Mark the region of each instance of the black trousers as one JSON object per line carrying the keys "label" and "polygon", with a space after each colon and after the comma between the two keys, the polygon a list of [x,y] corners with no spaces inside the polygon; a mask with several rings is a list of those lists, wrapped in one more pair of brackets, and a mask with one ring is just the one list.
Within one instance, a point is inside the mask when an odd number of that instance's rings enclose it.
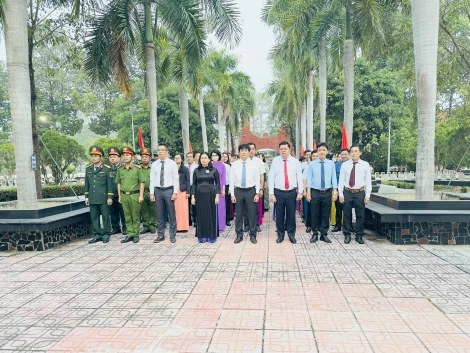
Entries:
{"label": "black trousers", "polygon": [[[249,226],[249,217],[246,209],[245,208],[243,220],[245,228],[248,224]],[[256,225],[258,225],[259,213],[259,207],[258,203],[255,203],[256,207],[255,213],[256,215]],[[263,202],[261,197],[258,202]],[[236,207],[235,209],[235,214],[236,212]]]}
{"label": "black trousers", "polygon": [[356,235],[363,236],[364,234],[365,205],[364,203],[365,195],[365,190],[357,193],[353,193],[347,190],[344,190],[344,216],[343,235],[351,235],[352,214],[352,210],[354,207],[356,214]]}
{"label": "black trousers", "polygon": [[249,232],[250,236],[256,236],[257,232],[256,230],[257,226],[257,218],[255,210],[258,208],[258,204],[254,202],[254,198],[256,194],[256,191],[254,187],[250,188],[235,188],[234,192],[236,197],[235,210],[236,215],[235,218],[235,229],[237,237],[243,238],[243,226],[245,215],[247,215],[248,219],[247,226],[248,224]]}
{"label": "black trousers", "polygon": [[326,236],[328,232],[329,228],[329,218],[331,211],[332,200],[332,196],[331,189],[327,191],[323,192],[315,189],[311,189],[311,200],[310,204],[311,212],[311,227],[314,234],[318,234],[319,231],[321,236]]}
{"label": "black trousers", "polygon": [[226,211],[226,220],[227,222],[230,221],[230,215],[231,197],[233,195],[229,195],[229,185],[226,185],[225,188],[225,193]]}
{"label": "black trousers", "polygon": [[276,198],[275,208],[276,216],[276,229],[278,237],[279,238],[283,239],[285,234],[285,228],[287,228],[287,232],[290,239],[295,237],[296,224],[295,220],[296,200],[297,193],[295,189],[287,191],[283,191],[278,189],[274,189],[274,195]]}
{"label": "black trousers", "polygon": [[191,204],[191,197],[189,197],[188,200],[188,206],[189,222],[190,227],[193,223],[196,224],[196,206]]}
{"label": "black trousers", "polygon": [[335,202],[336,213],[335,217],[336,221],[335,226],[342,226],[343,210],[343,205],[339,200],[339,196],[338,198]]}
{"label": "black trousers", "polygon": [[302,201],[304,202],[306,206],[305,206],[304,210],[306,210],[306,214],[304,214],[304,219],[306,228],[311,227],[311,203],[307,201],[308,200],[304,197]]}
{"label": "black trousers", "polygon": [[164,236],[165,228],[165,207],[168,213],[170,229],[169,230],[170,237],[175,236],[177,228],[176,225],[176,215],[174,202],[171,198],[173,194],[173,188],[163,190],[155,188],[154,192],[155,198],[155,202],[157,221],[157,232],[159,236]]}

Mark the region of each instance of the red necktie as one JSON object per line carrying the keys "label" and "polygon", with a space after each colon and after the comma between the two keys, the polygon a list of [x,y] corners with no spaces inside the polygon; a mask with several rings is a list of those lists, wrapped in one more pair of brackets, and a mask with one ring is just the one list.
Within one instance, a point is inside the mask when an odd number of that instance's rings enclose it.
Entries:
{"label": "red necktie", "polygon": [[285,189],[288,190],[289,188],[289,182],[287,168],[287,160],[284,160],[284,169],[285,185]]}
{"label": "red necktie", "polygon": [[352,168],[349,181],[349,185],[351,188],[354,187],[355,183],[355,169],[357,162],[353,162],[353,168]]}

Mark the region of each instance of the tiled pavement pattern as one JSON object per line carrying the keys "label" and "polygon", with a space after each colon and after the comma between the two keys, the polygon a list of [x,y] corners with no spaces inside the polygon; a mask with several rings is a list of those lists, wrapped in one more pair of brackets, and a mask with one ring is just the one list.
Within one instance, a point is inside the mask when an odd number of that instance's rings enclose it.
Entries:
{"label": "tiled pavement pattern", "polygon": [[0,353],[11,352],[179,352],[251,352],[255,353],[306,352],[360,353],[364,352],[403,353],[436,352],[445,353],[470,352],[470,248],[465,246],[396,246],[368,235],[365,245],[351,244],[345,245],[340,234],[332,235],[333,243],[310,244],[304,226],[298,223],[297,245],[285,241],[277,245],[273,222],[266,217],[256,246],[247,241],[233,245],[234,229],[228,229],[215,244],[197,244],[193,228],[189,233],[177,236],[177,243],[153,244],[154,236],[144,235],[139,244],[119,244],[119,236],[113,236],[109,244],[88,245],[86,240],[78,240],[60,248],[44,252],[0,255]]}

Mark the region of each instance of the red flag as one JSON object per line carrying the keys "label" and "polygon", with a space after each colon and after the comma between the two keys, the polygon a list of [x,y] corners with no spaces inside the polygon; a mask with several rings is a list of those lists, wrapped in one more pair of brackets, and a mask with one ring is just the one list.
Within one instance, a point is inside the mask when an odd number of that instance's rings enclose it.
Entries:
{"label": "red flag", "polygon": [[316,140],[315,138],[314,143],[313,150],[317,150],[317,147]]}
{"label": "red flag", "polygon": [[190,143],[189,148],[189,152],[191,152],[192,154],[193,150],[192,143]]}
{"label": "red flag", "polygon": [[301,144],[300,147],[300,155],[303,156],[304,156],[304,150]]}
{"label": "red flag", "polygon": [[139,147],[140,149],[145,148],[145,147],[142,134],[141,128],[139,126],[138,131],[138,137]]}
{"label": "red flag", "polygon": [[341,149],[348,149],[349,147],[348,138],[347,134],[346,127],[345,123],[343,121],[342,132],[342,138]]}

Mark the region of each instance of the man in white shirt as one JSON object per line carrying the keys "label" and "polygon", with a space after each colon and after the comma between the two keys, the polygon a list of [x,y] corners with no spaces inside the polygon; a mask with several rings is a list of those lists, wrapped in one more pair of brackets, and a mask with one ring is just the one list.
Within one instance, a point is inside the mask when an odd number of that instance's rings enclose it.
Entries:
{"label": "man in white shirt", "polygon": [[170,241],[175,244],[176,240],[176,215],[174,201],[176,200],[179,186],[178,169],[177,164],[172,160],[168,158],[168,148],[165,144],[160,143],[157,148],[158,155],[159,159],[152,163],[150,175],[150,189],[151,191],[150,200],[155,202],[157,217],[157,231],[158,235],[154,242],[158,243],[164,240],[165,223],[164,216],[165,206],[168,213],[170,227],[169,231],[170,235]]}
{"label": "man in white shirt", "polygon": [[[193,178],[194,170],[198,167],[198,163],[195,161],[194,154],[193,152],[189,152],[186,154],[186,158],[187,162],[186,167],[188,168],[190,176],[190,185],[192,186],[193,182]],[[189,225],[192,226],[192,225],[196,226],[196,206],[191,204],[191,198],[188,198],[188,203],[189,221]]]}
{"label": "man in white shirt", "polygon": [[341,167],[338,187],[340,202],[344,204],[343,210],[344,214],[343,233],[345,237],[344,241],[347,245],[351,240],[351,230],[352,210],[354,207],[356,214],[356,242],[360,244],[364,244],[363,238],[364,232],[365,206],[370,200],[370,195],[372,187],[370,167],[369,163],[360,159],[362,152],[362,148],[356,144],[350,147],[350,155],[351,159],[343,163]]}
{"label": "man in white shirt", "polygon": [[296,226],[295,217],[296,200],[301,200],[303,195],[303,179],[300,162],[295,158],[290,155],[290,150],[291,146],[288,142],[284,141],[279,144],[280,156],[275,157],[272,162],[268,181],[269,187],[270,201],[275,204],[277,238],[276,242],[281,243],[284,239],[286,226],[289,239],[292,244],[296,244],[295,233]]}
{"label": "man in white shirt", "polygon": [[250,236],[250,240],[253,244],[257,243],[256,237],[257,231],[257,226],[256,209],[258,206],[260,186],[259,170],[255,162],[249,158],[249,152],[250,148],[247,144],[242,144],[238,147],[240,159],[232,164],[230,172],[230,184],[229,189],[232,201],[235,205],[235,224],[236,238],[234,243],[240,243],[243,239],[243,225],[244,215],[248,214],[248,225]]}
{"label": "man in white shirt", "polygon": [[[246,143],[250,148],[249,154],[249,158],[253,160],[257,166],[259,174],[260,182],[259,200],[262,200],[263,196],[264,188],[264,177],[265,169],[264,162],[259,158],[255,156],[256,150],[256,144],[252,142]],[[258,223],[259,215],[259,205],[257,205],[256,212],[257,227],[256,225],[257,232],[261,232],[261,229]],[[248,232],[248,214],[245,213],[244,222],[244,232]]]}

